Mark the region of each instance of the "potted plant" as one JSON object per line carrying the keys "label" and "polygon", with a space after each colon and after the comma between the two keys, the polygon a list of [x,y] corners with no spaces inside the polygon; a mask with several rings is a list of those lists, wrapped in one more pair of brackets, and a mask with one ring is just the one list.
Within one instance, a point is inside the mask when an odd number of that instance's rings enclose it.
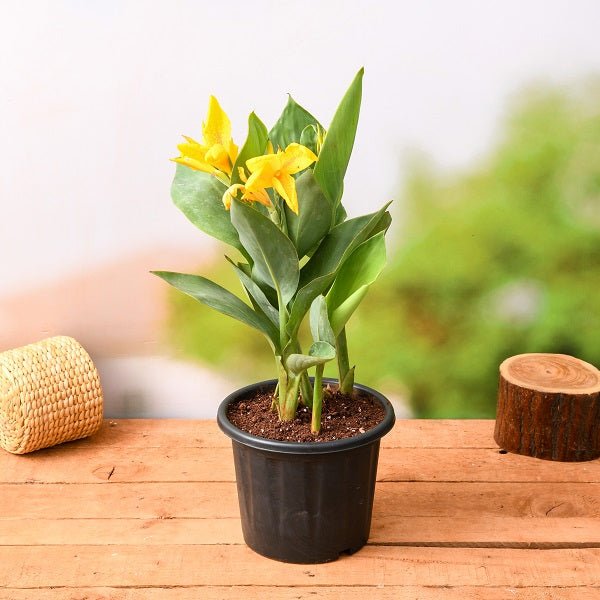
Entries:
{"label": "potted plant", "polygon": [[[239,389],[222,402],[217,416],[220,427],[232,440],[243,532],[247,545],[265,556],[289,562],[308,563],[335,560],[341,552],[356,552],[368,540],[380,438],[392,428],[395,417],[390,402],[376,391],[354,383],[354,368],[349,361],[345,325],[386,263],[385,234],[391,222],[387,204],[371,214],[348,219],[342,203],[343,181],[354,143],[361,101],[363,72],[361,68],[345,94],[327,131],[313,116],[290,97],[277,123],[269,130],[253,112],[249,115],[247,140],[239,150],[232,140],[230,120],[212,96],[201,142],[188,137],[179,147],[180,154],[172,189],[173,201],[196,227],[232,247],[237,258],[226,257],[239,279],[248,302],[202,276],[160,271],[154,273],[197,300],[260,331],[273,351],[276,378]],[[323,379],[324,365],[330,361],[337,361],[338,380]],[[309,322],[312,341],[307,351],[303,349],[302,322]]]}

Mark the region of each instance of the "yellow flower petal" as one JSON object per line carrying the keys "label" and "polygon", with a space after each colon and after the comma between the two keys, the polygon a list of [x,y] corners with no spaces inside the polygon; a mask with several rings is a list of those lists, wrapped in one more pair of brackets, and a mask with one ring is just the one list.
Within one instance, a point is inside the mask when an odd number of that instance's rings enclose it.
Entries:
{"label": "yellow flower petal", "polygon": [[312,151],[306,147],[296,143],[291,143],[286,148],[281,159],[281,171],[290,174],[295,174],[305,169],[317,160],[317,156]]}
{"label": "yellow flower petal", "polygon": [[246,176],[244,168],[238,166],[238,175],[240,179],[243,183],[246,183],[247,181],[247,176]]}
{"label": "yellow flower petal", "polygon": [[238,154],[238,146],[234,143],[232,139],[230,139],[227,145],[227,152],[229,156],[232,165],[234,164],[237,158]]}
{"label": "yellow flower petal", "polygon": [[175,158],[171,159],[172,161],[183,165],[193,169],[194,170],[201,171],[216,175],[220,172],[211,165],[205,162],[191,157],[185,156]]}
{"label": "yellow flower petal", "polygon": [[[272,163],[267,161],[259,168],[251,174],[246,183],[246,188],[250,190],[265,189],[263,188],[273,187],[273,183],[275,172]],[[261,159],[265,157],[257,157]]]}
{"label": "yellow flower petal", "polygon": [[228,154],[224,147],[219,144],[210,147],[205,156],[205,161],[229,175],[231,174],[232,168]]}
{"label": "yellow flower petal", "polygon": [[188,156],[195,159],[205,161],[205,156],[207,149],[203,146],[197,142],[191,139],[186,137],[187,142],[179,144],[177,147],[180,152],[182,156]]}
{"label": "yellow flower petal", "polygon": [[270,198],[268,194],[264,189],[253,191],[246,189],[242,198],[263,204],[264,206],[271,207],[271,202]]}
{"label": "yellow flower petal", "polygon": [[232,199],[236,197],[238,191],[245,187],[241,184],[234,184],[227,189],[223,195],[222,200],[224,205],[227,210],[230,210]]}
{"label": "yellow flower petal", "polygon": [[251,158],[246,161],[246,165],[249,171],[253,173],[258,170],[262,170],[268,167],[274,172],[281,169],[281,155],[269,153],[269,154],[263,155]]}
{"label": "yellow flower petal", "polygon": [[225,147],[231,139],[231,123],[225,112],[223,111],[215,97],[211,95],[209,101],[209,106],[206,123],[203,126],[203,131],[204,141],[206,146],[211,146],[219,144]]}
{"label": "yellow flower petal", "polygon": [[273,179],[273,186],[279,195],[283,198],[290,209],[296,214],[298,214],[298,204],[296,188],[294,179],[290,174],[283,173],[278,177]]}

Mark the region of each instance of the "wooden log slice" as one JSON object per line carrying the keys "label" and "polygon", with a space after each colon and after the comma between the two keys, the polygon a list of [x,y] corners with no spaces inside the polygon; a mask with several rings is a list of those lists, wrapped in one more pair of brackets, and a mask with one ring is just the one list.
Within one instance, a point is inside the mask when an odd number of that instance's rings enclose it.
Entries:
{"label": "wooden log slice", "polygon": [[497,413],[494,437],[500,447],[511,452],[549,460],[564,461],[583,461],[600,457],[600,371],[590,364],[571,356],[558,354],[523,354],[508,358],[500,366]]}

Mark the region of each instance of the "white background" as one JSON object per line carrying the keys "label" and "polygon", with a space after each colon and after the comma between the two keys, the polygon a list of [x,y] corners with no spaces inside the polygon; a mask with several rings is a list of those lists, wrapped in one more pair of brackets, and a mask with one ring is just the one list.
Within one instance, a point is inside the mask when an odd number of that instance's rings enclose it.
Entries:
{"label": "white background", "polygon": [[247,114],[254,109],[269,126],[276,120],[289,92],[327,125],[340,98],[359,66],[366,66],[361,122],[346,187],[346,202],[354,213],[372,208],[399,194],[404,150],[417,147],[429,152],[442,167],[460,167],[478,158],[491,143],[508,98],[527,81],[548,80],[568,86],[580,76],[600,71],[599,1],[456,1],[449,2],[273,1],[70,1],[38,2],[0,1],[0,294],[30,288],[86,265],[94,265],[156,244],[188,242],[200,235],[170,204],[169,191],[174,165],[169,162],[182,133],[198,137],[209,94],[215,94],[232,119],[237,143],[243,142]]}

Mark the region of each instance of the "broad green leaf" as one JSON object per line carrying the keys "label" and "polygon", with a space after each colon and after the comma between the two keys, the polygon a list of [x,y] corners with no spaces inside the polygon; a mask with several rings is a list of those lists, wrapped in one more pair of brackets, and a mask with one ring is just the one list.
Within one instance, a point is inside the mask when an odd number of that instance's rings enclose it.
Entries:
{"label": "broad green leaf", "polygon": [[227,259],[233,267],[238,277],[251,299],[269,319],[276,327],[279,327],[279,311],[273,307],[259,286],[238,266],[228,257],[225,258]]}
{"label": "broad green leaf", "polygon": [[222,313],[240,321],[260,331],[269,338],[276,349],[279,344],[279,335],[277,330],[265,316],[257,313],[235,295],[217,284],[201,276],[161,271],[152,272],[166,281],[171,285],[202,303]]}
{"label": "broad green leaf", "polygon": [[391,224],[392,220],[391,214],[388,212],[384,212],[378,222],[377,222],[369,233],[368,237],[372,237],[380,232],[387,232]]}
{"label": "broad green leaf", "polygon": [[253,112],[249,115],[248,122],[248,136],[238,156],[232,171],[231,183],[233,184],[241,182],[238,171],[238,167],[242,167],[246,168],[246,161],[251,158],[264,154],[268,141],[268,135],[266,127],[262,121]]}
{"label": "broad green leaf", "polygon": [[318,243],[329,231],[332,218],[332,208],[315,179],[311,169],[307,169],[296,179],[296,187],[298,196],[299,214],[297,215],[286,206],[286,217],[289,237],[296,247],[299,257],[306,255],[308,251],[315,247]]}
{"label": "broad green leaf", "polygon": [[328,313],[328,309],[325,297],[323,295],[319,295],[312,303],[310,311],[310,327],[312,336],[314,341],[324,341],[334,346],[336,345],[336,341],[334,333],[329,321]]}
{"label": "broad green leaf", "polygon": [[311,345],[308,355],[300,354],[290,354],[286,360],[286,366],[293,375],[297,376],[301,374],[309,368],[318,365],[323,364],[335,358],[336,354],[335,348],[329,343],[322,341],[318,341]]}
{"label": "broad green leaf", "polygon": [[300,144],[310,149],[313,153],[317,154],[317,127],[312,124],[306,126],[303,130],[300,137]]}
{"label": "broad green leaf", "polygon": [[239,235],[240,241],[254,262],[253,273],[264,282],[278,291],[283,303],[287,304],[297,290],[299,275],[299,260],[293,244],[287,236],[267,217],[255,210],[247,204],[234,200],[231,206],[231,220]]}
{"label": "broad green leaf", "polygon": [[384,232],[380,232],[356,248],[342,266],[337,275],[334,283],[327,295],[327,303],[330,315],[357,291],[372,284],[377,278],[385,266],[386,260],[386,253]]}
{"label": "broad green leaf", "polygon": [[337,109],[327,133],[319,155],[319,159],[314,168],[315,177],[326,195],[335,207],[341,200],[344,178],[353,148],[358,123],[362,93],[362,80],[365,69],[360,69],[344,96]]}
{"label": "broad green leaf", "polygon": [[304,317],[308,311],[314,299],[319,295],[325,292],[333,282],[335,277],[335,273],[328,274],[317,278],[311,281],[299,289],[297,294],[291,307],[290,314],[286,328],[289,336],[295,338],[301,323]]}
{"label": "broad green leaf", "polygon": [[269,133],[269,137],[273,144],[275,151],[279,148],[284,149],[292,142],[300,143],[302,133],[307,126],[312,125],[319,125],[318,120],[302,107],[289,95],[287,103],[280,117]]}
{"label": "broad green leaf", "polygon": [[347,220],[333,228],[323,240],[316,251],[306,265],[302,268],[300,279],[300,287],[304,287],[312,280],[329,273],[335,272],[357,246],[373,235],[373,231],[380,231],[382,219],[388,223],[388,219],[385,215],[389,202],[377,212]]}
{"label": "broad green leaf", "polygon": [[224,184],[215,177],[207,173],[193,170],[183,165],[177,165],[176,173],[171,188],[171,195],[174,203],[194,225],[209,235],[239,249],[240,244],[238,235],[231,222],[230,215],[223,205],[222,197],[227,188]]}
{"label": "broad green leaf", "polygon": [[325,293],[333,282],[338,269],[357,246],[372,235],[372,231],[379,231],[383,222],[389,224],[389,216],[386,210],[389,203],[376,213],[346,221],[333,229],[324,239],[311,259],[301,271],[299,289],[291,309],[287,327],[288,334],[294,338],[302,321],[314,299],[320,294]]}
{"label": "broad green leaf", "polygon": [[343,205],[340,203],[337,207],[335,211],[335,213],[334,224],[337,225],[345,221],[347,217],[347,213]]}
{"label": "broad green leaf", "polygon": [[345,326],[347,322],[363,300],[370,286],[366,285],[357,290],[330,314],[330,320],[331,326],[336,336],[340,333]]}

